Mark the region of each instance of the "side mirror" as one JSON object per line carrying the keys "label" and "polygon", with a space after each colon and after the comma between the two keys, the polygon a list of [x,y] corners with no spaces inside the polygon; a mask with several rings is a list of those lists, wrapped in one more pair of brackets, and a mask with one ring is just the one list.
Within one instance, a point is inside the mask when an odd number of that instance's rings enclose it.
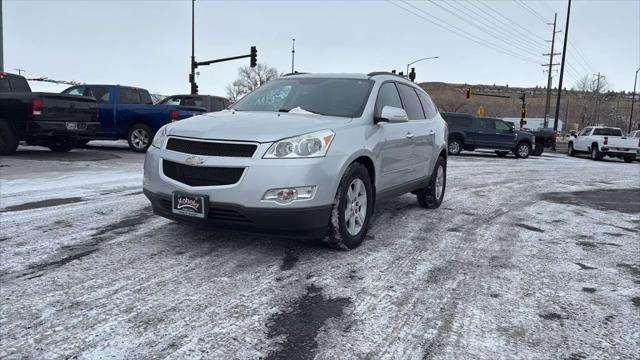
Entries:
{"label": "side mirror", "polygon": [[515,131],[515,127],[513,126],[512,126],[509,128],[509,132],[512,133],[516,132]]}
{"label": "side mirror", "polygon": [[576,132],[575,131],[571,131],[570,136],[572,137],[576,137],[578,136]]}
{"label": "side mirror", "polygon": [[408,118],[406,111],[404,109],[390,106],[384,106],[380,116],[375,118],[375,123],[382,122],[388,122],[392,123],[407,122]]}

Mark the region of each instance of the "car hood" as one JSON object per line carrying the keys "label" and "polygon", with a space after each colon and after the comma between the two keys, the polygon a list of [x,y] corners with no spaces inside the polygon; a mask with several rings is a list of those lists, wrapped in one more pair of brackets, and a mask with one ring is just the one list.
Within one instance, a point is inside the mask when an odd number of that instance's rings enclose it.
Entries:
{"label": "car hood", "polygon": [[352,122],[351,118],[325,116],[314,114],[297,114],[266,112],[221,111],[214,113],[203,114],[179,121],[171,125],[168,131],[168,135],[207,139],[264,142],[270,142],[311,132],[327,129],[334,129],[346,126]]}

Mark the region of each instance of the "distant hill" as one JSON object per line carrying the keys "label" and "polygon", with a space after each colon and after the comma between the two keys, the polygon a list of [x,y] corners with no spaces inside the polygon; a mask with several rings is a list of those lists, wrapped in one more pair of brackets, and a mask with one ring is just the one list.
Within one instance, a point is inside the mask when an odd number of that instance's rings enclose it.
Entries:
{"label": "distant hill", "polygon": [[[481,104],[485,109],[487,117],[520,117],[521,100],[515,99],[507,99],[488,97],[474,96],[474,93],[483,93],[499,95],[518,96],[526,92],[527,117],[533,117],[544,118],[546,88],[539,87],[529,88],[494,85],[482,85],[454,84],[438,82],[425,82],[418,84],[429,93],[441,111],[476,113]],[[584,92],[569,90],[567,95],[562,97],[559,119],[568,119],[566,129],[573,129],[595,124],[596,120],[595,107],[595,94],[590,92]],[[620,127],[627,130],[632,97],[630,93],[620,92],[609,92],[600,94],[599,114],[599,124]],[[640,123],[640,105],[637,97],[634,109],[634,129],[637,129]],[[554,118],[557,89],[553,89],[550,104],[549,117]],[[471,86],[471,99],[466,99],[465,88]]]}

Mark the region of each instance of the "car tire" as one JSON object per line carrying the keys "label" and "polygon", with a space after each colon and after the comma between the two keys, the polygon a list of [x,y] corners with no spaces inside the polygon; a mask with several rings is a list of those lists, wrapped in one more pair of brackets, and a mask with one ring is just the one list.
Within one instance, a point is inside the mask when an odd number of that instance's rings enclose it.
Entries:
{"label": "car tire", "polygon": [[451,155],[458,155],[461,153],[463,145],[461,141],[458,139],[452,139],[449,141],[448,148],[448,153]]}
{"label": "car tire", "polygon": [[597,146],[591,148],[591,159],[597,161],[602,160],[603,156],[601,152],[599,150]]}
{"label": "car tire", "polygon": [[521,158],[524,159],[528,158],[531,153],[531,148],[532,148],[530,144],[526,142],[520,142],[516,147],[514,153],[517,158]]}
{"label": "car tire", "polygon": [[543,154],[544,150],[544,146],[542,144],[536,143],[534,146],[533,151],[531,155],[535,156],[539,156]]}
{"label": "car tire", "polygon": [[508,155],[508,151],[495,151],[496,155],[499,157],[506,157]]}
{"label": "car tire", "polygon": [[622,159],[626,162],[624,163],[632,163],[634,161],[635,157],[636,156],[626,156]]}
{"label": "car tire", "polygon": [[83,147],[87,145],[91,140],[89,139],[79,139],[76,143],[77,145],[75,146],[79,147]]}
{"label": "car tire", "polygon": [[327,233],[324,240],[332,249],[347,251],[357,247],[364,241],[373,210],[374,200],[373,187],[367,168],[358,162],[350,165],[342,178],[336,194],[333,207],[329,221]]}
{"label": "car tire", "polygon": [[146,152],[151,144],[153,139],[153,135],[150,127],[144,124],[135,124],[129,129],[127,138],[130,149],[135,152]]}
{"label": "car tire", "polygon": [[14,129],[8,122],[4,120],[0,120],[0,155],[10,155],[15,153],[19,144],[19,139]]}
{"label": "car tire", "polygon": [[416,192],[417,199],[420,206],[425,208],[432,209],[438,208],[441,204],[443,200],[446,188],[446,173],[447,163],[445,158],[441,156],[437,161],[432,174],[430,182],[428,186]]}
{"label": "car tire", "polygon": [[55,137],[48,142],[46,146],[52,151],[57,152],[68,152],[75,148],[77,144],[77,140],[64,136],[59,137]]}
{"label": "car tire", "polygon": [[576,152],[574,148],[573,143],[569,143],[568,146],[568,155],[572,157],[576,155]]}

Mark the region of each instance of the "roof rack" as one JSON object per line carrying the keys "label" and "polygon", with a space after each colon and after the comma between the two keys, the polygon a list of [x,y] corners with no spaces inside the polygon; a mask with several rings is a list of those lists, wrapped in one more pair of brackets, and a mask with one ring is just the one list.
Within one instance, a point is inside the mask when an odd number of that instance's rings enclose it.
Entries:
{"label": "roof rack", "polygon": [[388,75],[400,77],[404,79],[406,79],[405,77],[400,75],[396,73],[383,71],[380,71],[376,72],[371,72],[367,74],[368,77],[372,77],[378,75]]}
{"label": "roof rack", "polygon": [[298,75],[306,74],[310,74],[310,73],[294,71],[295,72],[289,73],[282,75],[283,77],[287,76]]}

